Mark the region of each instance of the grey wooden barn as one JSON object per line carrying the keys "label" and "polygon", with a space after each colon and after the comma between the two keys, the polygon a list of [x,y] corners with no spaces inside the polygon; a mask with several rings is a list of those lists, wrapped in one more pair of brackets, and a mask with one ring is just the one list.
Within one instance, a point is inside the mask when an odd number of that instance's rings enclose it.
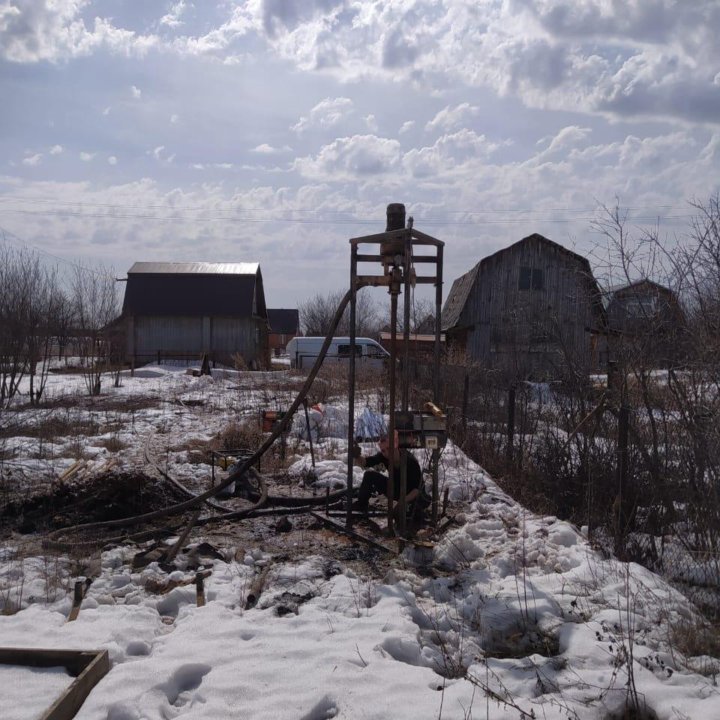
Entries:
{"label": "grey wooden barn", "polygon": [[457,353],[484,369],[495,370],[505,379],[546,379],[560,376],[571,366],[585,370],[597,369],[604,349],[605,317],[601,294],[587,259],[538,234],[533,234],[482,260],[468,272],[454,281],[442,312],[442,329],[446,336],[448,351]]}
{"label": "grey wooden barn", "polygon": [[269,361],[268,340],[269,327],[261,271],[258,263],[156,262],[137,262],[129,269],[122,314],[126,336],[127,359],[135,364],[161,358],[196,358],[206,353],[215,361],[231,365],[240,358],[249,367],[265,367]]}

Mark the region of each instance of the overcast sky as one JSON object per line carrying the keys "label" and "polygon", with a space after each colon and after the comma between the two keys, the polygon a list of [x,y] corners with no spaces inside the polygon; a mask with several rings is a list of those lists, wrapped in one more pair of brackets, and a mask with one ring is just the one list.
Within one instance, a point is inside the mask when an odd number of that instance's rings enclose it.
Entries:
{"label": "overcast sky", "polygon": [[660,220],[662,230],[683,237],[691,211],[688,201],[706,199],[720,189],[720,0],[250,0],[246,1],[0,0],[0,224],[7,243],[31,245],[64,259],[111,264],[120,277],[137,260],[260,261],[270,307],[291,307],[315,292],[348,287],[350,237],[384,230],[386,204],[403,201],[420,229],[446,242],[445,288],[481,258],[535,231],[584,253],[600,240],[589,224],[600,202],[630,207],[631,226]]}

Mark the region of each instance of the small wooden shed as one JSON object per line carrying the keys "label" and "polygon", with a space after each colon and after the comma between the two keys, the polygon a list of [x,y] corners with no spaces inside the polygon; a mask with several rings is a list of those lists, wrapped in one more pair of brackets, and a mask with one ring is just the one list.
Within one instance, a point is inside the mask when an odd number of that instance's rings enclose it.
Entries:
{"label": "small wooden shed", "polygon": [[685,318],[677,294],[669,288],[649,279],[643,279],[608,288],[604,295],[609,331],[610,358],[617,361],[627,360],[644,363],[653,367],[668,367],[682,358]]}
{"label": "small wooden shed", "polygon": [[236,363],[240,358],[247,367],[265,367],[269,361],[268,340],[269,326],[261,271],[258,263],[160,262],[137,262],[129,269],[122,314],[126,335],[127,360],[136,364],[164,358],[194,358],[208,354],[212,360],[226,364]]}
{"label": "small wooden shed", "polygon": [[299,334],[299,313],[298,309],[290,309],[284,308],[272,309],[268,309],[268,316],[270,328],[269,343],[270,351],[278,354],[285,351],[288,342]]}
{"label": "small wooden shed", "polygon": [[458,354],[485,369],[495,370],[508,381],[520,379],[547,379],[561,376],[570,365],[590,371],[598,369],[605,336],[605,316],[601,294],[587,259],[538,234],[533,234],[482,260],[469,271],[455,280],[442,312],[442,329],[446,335],[448,352]]}

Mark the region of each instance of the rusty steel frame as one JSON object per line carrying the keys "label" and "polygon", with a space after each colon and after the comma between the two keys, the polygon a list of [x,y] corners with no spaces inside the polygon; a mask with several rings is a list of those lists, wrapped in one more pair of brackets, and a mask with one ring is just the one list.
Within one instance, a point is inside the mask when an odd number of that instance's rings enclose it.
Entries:
{"label": "rusty steel frame", "polygon": [[[407,413],[409,400],[409,347],[410,287],[414,284],[433,284],[435,288],[435,335],[433,359],[433,402],[439,405],[440,387],[440,350],[443,262],[443,242],[412,227],[412,217],[406,227],[350,239],[351,251],[350,276],[350,343],[348,399],[349,409],[347,475],[347,503],[346,526],[351,529],[352,521],[354,418],[356,362],[355,354],[356,340],[356,292],[363,287],[387,287],[391,298],[390,376],[389,385],[390,402],[388,435],[394,439],[396,404],[397,332],[397,301],[402,287],[404,291],[404,327],[402,341],[403,361],[401,369],[401,410]],[[405,533],[405,506],[407,466],[407,450],[401,449],[400,456],[399,531]],[[388,474],[388,530],[392,535],[394,522],[393,512],[394,466],[395,446],[391,441]],[[432,450],[432,523],[436,526],[438,514],[438,472],[439,450]],[[382,252],[383,246],[387,247],[393,243],[398,247],[402,242],[401,263],[393,262],[387,267],[388,255]],[[383,263],[383,275],[358,274],[359,263]],[[416,264],[434,264],[435,274],[413,277]],[[360,245],[379,245],[382,254],[359,252]],[[413,248],[423,246],[435,249],[435,255],[414,255]]]}

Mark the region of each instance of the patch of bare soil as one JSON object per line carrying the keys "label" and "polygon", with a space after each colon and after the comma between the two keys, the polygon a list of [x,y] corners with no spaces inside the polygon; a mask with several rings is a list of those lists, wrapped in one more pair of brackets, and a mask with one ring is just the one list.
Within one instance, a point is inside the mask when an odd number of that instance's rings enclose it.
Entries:
{"label": "patch of bare soil", "polygon": [[[257,548],[273,556],[274,562],[286,562],[299,561],[309,556],[320,555],[340,566],[351,567],[359,572],[377,577],[383,577],[396,558],[365,543],[329,529],[309,514],[298,514],[284,518],[272,515],[210,524],[198,529],[198,533],[217,547],[236,547],[241,561],[243,551]],[[375,540],[383,540],[378,537],[367,534]]]}
{"label": "patch of bare soil", "polygon": [[0,516],[0,533],[15,531],[23,533],[44,532],[77,524],[119,519],[161,509],[185,499],[171,484],[138,473],[110,473],[77,483],[58,483],[48,488],[48,491],[20,501],[12,501],[3,506]]}

